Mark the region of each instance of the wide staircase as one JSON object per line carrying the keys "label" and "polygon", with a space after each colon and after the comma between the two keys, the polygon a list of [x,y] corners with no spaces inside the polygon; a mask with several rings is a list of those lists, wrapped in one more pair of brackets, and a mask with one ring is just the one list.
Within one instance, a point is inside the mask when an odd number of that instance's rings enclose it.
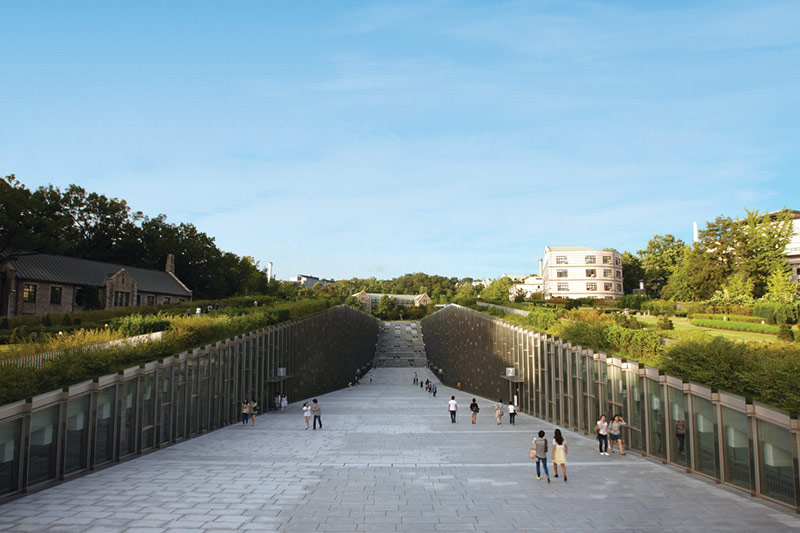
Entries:
{"label": "wide staircase", "polygon": [[374,364],[379,367],[425,367],[427,360],[421,327],[417,321],[389,321],[381,323],[376,349]]}

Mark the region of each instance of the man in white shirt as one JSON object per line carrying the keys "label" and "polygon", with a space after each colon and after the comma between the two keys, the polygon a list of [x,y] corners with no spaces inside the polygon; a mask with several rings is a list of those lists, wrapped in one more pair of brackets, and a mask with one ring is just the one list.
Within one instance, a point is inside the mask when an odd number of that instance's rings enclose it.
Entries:
{"label": "man in white shirt", "polygon": [[454,396],[451,396],[451,400],[448,403],[448,408],[450,415],[451,419],[451,423],[456,423],[456,414],[458,407],[457,403]]}

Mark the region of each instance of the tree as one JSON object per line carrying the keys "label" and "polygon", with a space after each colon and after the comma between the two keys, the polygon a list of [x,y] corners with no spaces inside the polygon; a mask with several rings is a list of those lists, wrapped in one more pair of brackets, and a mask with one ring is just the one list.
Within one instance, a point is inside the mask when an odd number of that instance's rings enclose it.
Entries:
{"label": "tree", "polygon": [[765,301],[787,304],[795,303],[798,299],[798,285],[792,280],[788,270],[777,268],[772,271],[767,280],[766,285],[766,294],[761,298]]}
{"label": "tree", "polygon": [[767,292],[767,280],[775,272],[788,270],[788,261],[784,251],[791,239],[794,230],[791,213],[784,209],[773,215],[765,214],[759,215],[758,211],[746,211],[747,215],[744,219],[738,220],[732,231],[735,248],[734,270],[752,281],[754,285],[754,296],[759,297]]}
{"label": "tree", "polygon": [[686,248],[680,265],[670,277],[668,283],[663,290],[661,296],[667,299],[687,301],[698,301],[710,298],[726,278],[727,272],[724,264],[719,261],[717,257],[705,250],[700,243],[695,243],[692,248]]}
{"label": "tree", "polygon": [[681,239],[677,239],[671,234],[656,235],[649,241],[645,250],[639,250],[638,254],[641,258],[641,263],[644,270],[646,283],[648,291],[657,296],[661,295],[662,288],[666,285],[669,278],[680,265],[687,247]]}
{"label": "tree", "polygon": [[384,319],[391,319],[394,315],[397,309],[397,305],[394,299],[390,298],[388,295],[384,294],[380,299],[375,309],[373,314],[379,318]]}
{"label": "tree", "polygon": [[640,258],[627,251],[622,254],[623,289],[624,294],[632,294],[634,289],[638,289],[640,280],[645,280],[645,271]]}
{"label": "tree", "polygon": [[502,277],[491,282],[488,286],[484,288],[480,295],[481,298],[492,301],[508,301],[509,297],[509,290],[513,284],[513,281],[508,277]]}

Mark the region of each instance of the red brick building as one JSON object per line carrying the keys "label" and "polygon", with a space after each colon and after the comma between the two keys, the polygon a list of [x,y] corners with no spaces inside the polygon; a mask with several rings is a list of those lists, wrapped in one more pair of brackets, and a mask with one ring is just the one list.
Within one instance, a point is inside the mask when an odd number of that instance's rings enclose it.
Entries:
{"label": "red brick building", "polygon": [[102,309],[108,309],[144,305],[158,305],[192,300],[192,292],[174,275],[174,256],[168,254],[165,271],[159,271],[99,262],[83,259],[45,254],[20,255],[0,265],[0,316],[13,316],[27,314],[40,315],[79,312],[94,303]]}

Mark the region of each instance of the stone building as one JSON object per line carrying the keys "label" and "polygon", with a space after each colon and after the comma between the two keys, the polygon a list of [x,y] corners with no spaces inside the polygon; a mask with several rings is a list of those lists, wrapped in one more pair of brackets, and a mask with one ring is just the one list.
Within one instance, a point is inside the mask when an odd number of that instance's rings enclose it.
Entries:
{"label": "stone building", "polygon": [[[425,293],[418,295],[407,295],[385,294],[385,295],[394,300],[397,305],[407,307],[413,306],[415,307],[426,306],[432,303],[432,299]],[[361,304],[363,308],[366,312],[371,313],[377,306],[381,298],[384,294],[379,293],[369,293],[362,291],[353,295]]]}
{"label": "stone building", "polygon": [[145,305],[159,305],[192,300],[192,292],[174,275],[174,255],[168,254],[165,271],[159,271],[99,262],[83,259],[45,254],[33,254],[16,257],[0,265],[0,316],[37,315],[79,312],[92,307],[106,309]]}

